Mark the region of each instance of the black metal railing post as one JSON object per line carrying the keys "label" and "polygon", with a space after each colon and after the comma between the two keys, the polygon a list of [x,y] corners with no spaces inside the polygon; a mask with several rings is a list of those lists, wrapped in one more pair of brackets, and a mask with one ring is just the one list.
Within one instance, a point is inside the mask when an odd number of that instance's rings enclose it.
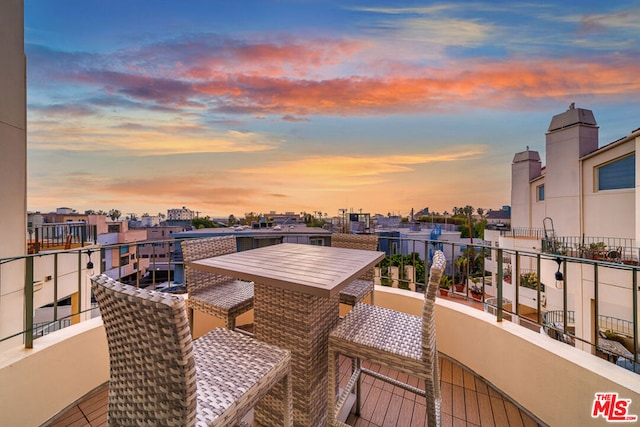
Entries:
{"label": "black metal railing post", "polygon": [[80,322],[80,313],[82,313],[82,254],[83,256],[82,251],[78,251],[78,290],[77,294],[78,306],[78,313],[77,322]]}
{"label": "black metal railing post", "polygon": [[503,249],[499,248],[498,247],[496,256],[497,256],[498,269],[497,274],[497,322],[503,322]]}
{"label": "black metal railing post", "polygon": [[537,309],[537,320],[539,324],[540,322],[541,301],[541,272],[540,274],[541,268],[541,257],[539,253],[536,258],[537,266],[536,265],[537,277],[537,281],[536,285],[537,293],[536,299],[537,297],[537,305],[536,303]]}
{"label": "black metal railing post", "polygon": [[[599,335],[599,290],[598,263],[594,263],[594,314],[592,335],[596,349],[598,345]],[[595,350],[593,353],[595,354]]]}
{"label": "black metal railing post", "polygon": [[[512,276],[512,281],[515,286],[515,311],[516,317],[519,317],[520,310],[519,309],[519,294],[521,278],[520,255],[517,250],[514,254],[515,260],[515,272]],[[512,311],[514,308],[512,306]]]}
{"label": "black metal railing post", "polygon": [[140,245],[136,243],[135,250],[135,256],[136,276],[136,287],[139,288],[140,286],[140,268],[139,249]]}
{"label": "black metal railing post", "polygon": [[38,227],[36,227],[35,230],[34,237],[35,235],[34,248],[34,253],[39,253],[40,247],[39,240],[40,236],[40,232]]}
{"label": "black metal railing post", "polygon": [[638,311],[638,270],[634,269],[632,272],[632,292],[633,322],[633,332],[634,354],[634,363],[638,362],[638,319],[637,315]]}
{"label": "black metal railing post", "polygon": [[25,335],[24,339],[25,343],[25,348],[32,349],[33,345],[34,307],[34,256],[30,256],[25,259],[26,264],[25,269],[25,286],[24,290],[25,304]]}
{"label": "black metal railing post", "polygon": [[58,253],[54,253],[54,272],[53,283],[54,287],[53,292],[53,315],[54,321],[58,321]]}

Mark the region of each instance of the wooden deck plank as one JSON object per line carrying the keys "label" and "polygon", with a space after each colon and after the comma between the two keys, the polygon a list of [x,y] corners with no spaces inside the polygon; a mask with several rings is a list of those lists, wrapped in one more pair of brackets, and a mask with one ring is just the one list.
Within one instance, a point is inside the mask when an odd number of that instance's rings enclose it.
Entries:
{"label": "wooden deck plank", "polygon": [[498,426],[505,426],[509,425],[509,421],[507,415],[504,405],[504,400],[500,397],[490,397],[492,410],[494,418],[495,424]]}
{"label": "wooden deck plank", "polygon": [[464,389],[460,386],[456,385],[452,385],[452,397],[453,407],[452,413],[454,417],[459,418],[466,419],[466,415],[465,396]]}
{"label": "wooden deck plank", "polygon": [[370,386],[370,389],[366,400],[363,401],[361,409],[361,413],[360,417],[369,420],[371,419],[373,415],[377,405],[378,399],[382,390],[377,387]]}
{"label": "wooden deck plank", "polygon": [[407,427],[413,426],[414,419],[413,415],[415,404],[415,400],[411,400],[404,398],[406,399],[402,399],[402,405],[400,409],[400,413],[398,419],[398,427],[409,426]]}
{"label": "wooden deck plank", "polygon": [[379,396],[375,406],[375,409],[370,420],[371,423],[382,426],[385,425],[384,421],[388,408],[388,403],[391,399],[392,393],[389,391],[382,389]]}
{"label": "wooden deck plank", "polygon": [[476,377],[475,380],[475,388],[478,393],[488,395],[489,393],[489,388],[487,384],[481,379]]}
{"label": "wooden deck plank", "polygon": [[478,406],[477,394],[475,391],[464,388],[465,398],[465,407],[466,421],[475,425],[480,425],[480,414]]}
{"label": "wooden deck plank", "polygon": [[441,374],[441,380],[445,382],[452,383],[452,375],[451,371],[452,367],[452,362],[449,360],[444,358],[440,358]]}
{"label": "wooden deck plank", "polygon": [[[49,424],[49,427],[61,427],[68,426],[78,421],[78,420],[82,420],[87,421],[84,415],[77,405],[72,407],[65,413],[58,416],[53,423]],[[105,404],[106,407],[106,401]]]}
{"label": "wooden deck plank", "polygon": [[538,422],[535,420],[528,414],[526,412],[520,411],[523,420],[523,424],[527,427],[534,427],[539,426]]}
{"label": "wooden deck plank", "polygon": [[407,424],[406,417],[402,417],[404,421],[400,422],[401,414],[401,408],[404,400],[403,396],[391,392],[389,403],[384,419],[383,425],[400,425],[400,424],[410,425],[410,418],[408,424]]}
{"label": "wooden deck plank", "polygon": [[515,427],[524,427],[524,423],[522,421],[521,413],[519,409],[511,402],[504,400],[504,404],[507,417],[509,421],[509,425]]}
{"label": "wooden deck plank", "polygon": [[488,386],[489,396],[492,397],[502,397],[500,393],[491,386]]}
{"label": "wooden deck plank", "polygon": [[490,397],[486,394],[481,393],[477,393],[476,397],[478,402],[479,415],[481,420],[481,425],[488,427],[495,427],[495,423],[493,418],[493,414]]}
{"label": "wooden deck plank", "polygon": [[452,387],[453,387],[450,383],[442,382],[441,385],[441,393],[442,397],[441,410],[442,413],[453,415],[453,392]]}
{"label": "wooden deck plank", "polygon": [[457,386],[464,387],[463,372],[462,366],[451,364],[452,366],[452,370],[451,368],[452,374],[452,384]]}
{"label": "wooden deck plank", "polygon": [[474,375],[469,371],[467,369],[463,369],[463,373],[464,387],[465,389],[469,389],[475,391],[476,389],[476,379]]}
{"label": "wooden deck plank", "polygon": [[426,404],[419,402],[415,402],[414,410],[412,416],[412,426],[427,426],[426,413]]}
{"label": "wooden deck plank", "polygon": [[[441,382],[442,398],[442,426],[519,426],[528,427],[539,426],[538,422],[481,379],[476,377],[472,373],[448,359],[441,359],[441,369],[447,377],[448,381],[443,378]],[[360,417],[350,414],[346,422],[351,426],[370,427],[399,426],[426,426],[426,405],[423,397],[416,398],[412,393],[393,387],[389,390],[385,383],[365,375],[363,379],[362,402],[362,409]],[[48,427],[106,427],[108,390],[104,388],[87,395],[85,399],[58,416],[51,422],[44,425]],[[343,384],[351,369],[350,359],[340,358],[340,383]],[[407,381],[417,387],[420,382],[414,377],[393,371],[390,376]],[[368,368],[386,371],[378,365]]]}

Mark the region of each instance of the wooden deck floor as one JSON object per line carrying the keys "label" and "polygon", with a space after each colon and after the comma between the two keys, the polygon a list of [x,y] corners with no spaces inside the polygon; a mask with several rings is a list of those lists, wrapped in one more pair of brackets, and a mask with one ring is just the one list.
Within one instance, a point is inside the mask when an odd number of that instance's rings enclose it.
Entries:
{"label": "wooden deck floor", "polygon": [[[523,411],[507,397],[497,391],[484,381],[454,362],[441,356],[442,422],[442,426],[535,426],[542,425]],[[363,378],[363,404],[360,418],[351,414],[347,421],[350,425],[362,427],[391,426],[425,426],[426,407],[422,398],[404,390],[368,376]],[[48,427],[103,427],[107,425],[107,386],[105,385],[87,395],[84,399],[45,424]],[[374,365],[369,368],[402,381],[406,381],[415,386],[419,386],[417,378],[410,378],[405,374]],[[341,382],[346,382],[350,369],[350,360],[343,359],[340,366]]]}

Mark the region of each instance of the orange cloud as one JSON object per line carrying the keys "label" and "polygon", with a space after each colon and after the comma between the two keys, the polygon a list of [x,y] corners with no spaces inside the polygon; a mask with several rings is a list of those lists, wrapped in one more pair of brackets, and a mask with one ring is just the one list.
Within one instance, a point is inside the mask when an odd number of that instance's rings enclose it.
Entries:
{"label": "orange cloud", "polygon": [[162,116],[154,120],[143,116],[138,123],[124,122],[122,117],[112,117],[110,122],[103,117],[94,116],[92,117],[77,117],[62,121],[57,121],[35,117],[30,121],[29,142],[31,147],[44,150],[66,150],[87,152],[121,150],[133,155],[165,155],[195,153],[213,153],[256,152],[272,150],[278,147],[279,143],[271,137],[254,132],[244,132],[233,130],[214,130],[197,124],[185,123],[175,117],[165,120]]}
{"label": "orange cloud", "polygon": [[446,69],[438,70],[428,69],[419,77],[417,70],[408,70],[405,77],[396,75],[378,78],[364,76],[323,80],[297,80],[289,78],[275,78],[240,75],[230,75],[223,80],[196,84],[192,87],[202,94],[219,98],[219,111],[305,116],[313,114],[338,115],[358,115],[423,111],[435,111],[458,108],[463,105],[494,107],[504,106],[505,102],[515,104],[523,98],[538,100],[564,98],[589,94],[604,94],[612,96],[627,96],[640,90],[640,75],[636,71],[638,64],[630,60],[608,58],[595,62],[567,59],[559,60],[482,62],[450,63]]}
{"label": "orange cloud", "polygon": [[254,176],[259,176],[263,179],[271,179],[286,176],[288,182],[313,182],[315,186],[334,186],[346,188],[365,185],[369,185],[386,181],[385,175],[403,172],[408,172],[414,170],[413,166],[433,163],[452,162],[471,159],[480,155],[484,152],[484,147],[457,147],[455,151],[431,154],[393,155],[363,156],[319,156],[295,159],[275,162],[262,167],[237,169],[232,172]]}

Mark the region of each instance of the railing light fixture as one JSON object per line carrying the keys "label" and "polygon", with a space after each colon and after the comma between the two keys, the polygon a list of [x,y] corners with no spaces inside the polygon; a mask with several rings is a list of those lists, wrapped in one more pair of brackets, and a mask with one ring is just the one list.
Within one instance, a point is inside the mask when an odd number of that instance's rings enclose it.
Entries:
{"label": "railing light fixture", "polygon": [[561,258],[555,258],[555,262],[558,264],[558,268],[555,274],[556,286],[559,289],[563,287],[564,281],[564,277],[563,272],[560,271],[561,266],[563,261]]}
{"label": "railing light fixture", "polygon": [[93,250],[88,250],[87,253],[87,255],[89,259],[86,265],[87,270],[93,270],[94,266],[94,265],[91,259],[92,251]]}

